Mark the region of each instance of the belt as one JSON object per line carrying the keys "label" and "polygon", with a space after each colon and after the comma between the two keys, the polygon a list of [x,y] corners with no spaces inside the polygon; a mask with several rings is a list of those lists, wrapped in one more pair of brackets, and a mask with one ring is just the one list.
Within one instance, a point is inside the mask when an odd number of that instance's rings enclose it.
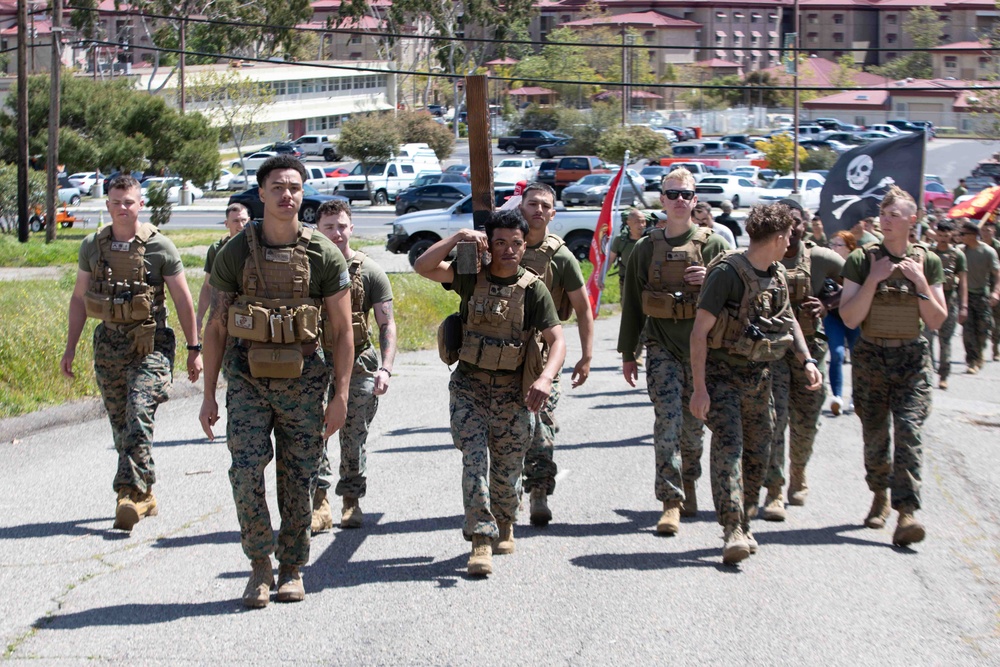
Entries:
{"label": "belt", "polygon": [[482,371],[474,371],[472,372],[464,372],[467,376],[488,385],[495,386],[503,386],[511,384],[515,381],[520,381],[521,377],[519,373],[514,373],[499,375],[495,375]]}
{"label": "belt", "polygon": [[[304,357],[310,356],[315,353],[317,347],[317,343],[315,340],[308,343],[301,343],[301,350]],[[234,338],[235,343],[238,347],[242,347],[248,350],[254,341],[246,340],[247,339]]]}
{"label": "belt", "polygon": [[882,338],[868,337],[862,334],[860,337],[863,341],[876,346],[884,348],[898,348],[917,343],[922,339],[920,337],[908,339],[898,339]]}
{"label": "belt", "polygon": [[[144,322],[119,323],[115,323],[104,321],[103,324],[106,330],[121,334],[126,334]],[[166,328],[166,324],[157,323],[157,330]]]}

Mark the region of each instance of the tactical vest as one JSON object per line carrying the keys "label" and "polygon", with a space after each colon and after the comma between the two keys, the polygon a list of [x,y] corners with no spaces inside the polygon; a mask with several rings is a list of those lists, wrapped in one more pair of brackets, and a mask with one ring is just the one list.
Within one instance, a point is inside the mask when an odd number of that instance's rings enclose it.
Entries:
{"label": "tactical vest", "polygon": [[309,227],[302,227],[297,243],[291,248],[272,248],[261,245],[259,224],[250,224],[243,230],[250,250],[243,268],[242,293],[228,311],[228,334],[251,343],[248,357],[253,377],[292,378],[301,376],[303,360],[302,344],[315,343],[319,334],[319,325],[321,301],[309,298],[310,267],[306,251],[313,232]]}
{"label": "tactical vest", "polygon": [[[862,333],[868,339],[910,340],[919,337],[921,333],[921,325],[919,311],[919,298],[914,284],[904,276],[897,266],[888,278],[878,284],[869,312],[861,325]],[[869,271],[876,261],[888,255],[880,243],[872,243],[864,246],[865,255],[868,259]],[[914,257],[923,266],[927,252],[926,246],[912,243],[907,250],[907,257]]]}
{"label": "tactical vest", "polygon": [[459,360],[472,364],[485,371],[517,370],[524,361],[527,348],[526,342],[534,333],[523,329],[527,288],[540,277],[528,270],[512,285],[501,285],[490,282],[487,278],[487,269],[479,273],[474,291],[468,302],[468,313],[464,326],[462,345],[459,354]]}
{"label": "tactical vest", "polygon": [[[361,267],[368,256],[358,250],[349,262],[352,320],[355,358],[369,346],[371,334],[368,312],[364,307],[365,294],[362,276]],[[329,351],[333,350],[334,345],[332,330],[321,321],[323,349]]]}
{"label": "tactical vest", "polygon": [[558,250],[566,244],[560,236],[549,233],[538,248],[526,248],[521,262],[522,266],[541,278],[549,290],[557,310],[557,314],[560,320],[567,320],[573,312],[570,300],[562,285],[553,285],[554,275],[552,259]]}
{"label": "tactical vest", "polygon": [[793,313],[788,296],[788,285],[778,263],[773,263],[770,268],[771,280],[766,288],[761,286],[761,281],[744,252],[728,251],[712,267],[724,262],[735,269],[744,285],[743,297],[738,305],[727,303],[719,315],[708,336],[708,348],[713,349],[723,349],[731,355],[755,362],[769,362],[781,359],[793,345]]}
{"label": "tactical vest", "polygon": [[802,306],[804,300],[812,296],[811,265],[811,251],[816,245],[806,240],[803,244],[803,249],[794,268],[786,268],[789,299],[804,335],[809,336],[814,335],[818,329],[819,319],[803,311]]}
{"label": "tactical vest", "polygon": [[957,270],[958,257],[956,248],[950,247],[947,251],[942,251],[935,249],[934,251],[941,259],[944,274],[943,291],[947,294],[952,293],[958,286],[959,282],[959,278]]}
{"label": "tactical vest", "polygon": [[664,319],[694,319],[701,286],[688,284],[683,280],[686,268],[703,264],[702,252],[706,242],[715,233],[711,229],[697,226],[691,239],[681,246],[672,246],[667,242],[664,229],[658,228],[649,232],[652,245],[652,256],[647,275],[647,281],[642,290],[642,311],[646,316]]}
{"label": "tactical vest", "polygon": [[129,325],[154,322],[165,327],[164,289],[163,284],[152,286],[147,281],[148,273],[144,258],[147,242],[158,233],[153,225],[146,223],[141,225],[132,241],[117,241],[113,239],[111,224],[99,232],[96,237],[98,256],[96,269],[91,275],[89,288],[84,297],[87,316],[96,318],[110,324]]}

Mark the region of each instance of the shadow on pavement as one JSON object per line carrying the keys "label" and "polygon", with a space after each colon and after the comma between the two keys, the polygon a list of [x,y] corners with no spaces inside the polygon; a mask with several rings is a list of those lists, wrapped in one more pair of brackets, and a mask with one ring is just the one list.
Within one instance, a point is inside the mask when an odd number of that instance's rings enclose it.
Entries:
{"label": "shadow on pavement", "polygon": [[385,436],[403,436],[419,434],[440,433],[446,433],[450,434],[450,427],[409,427],[395,429],[385,432]]}
{"label": "shadow on pavement", "polygon": [[155,548],[180,548],[207,545],[229,544],[240,545],[240,535],[239,531],[220,531],[216,532],[176,537],[161,537],[154,541],[151,546]]}
{"label": "shadow on pavement", "polygon": [[721,561],[721,548],[717,549],[701,549],[684,552],[656,552],[625,554],[597,554],[572,558],[569,562],[579,567],[596,570],[637,570],[641,571],[670,569],[685,567],[710,567],[724,573],[739,573],[739,567],[724,565]]}
{"label": "shadow on pavement", "polygon": [[613,410],[621,408],[634,408],[651,407],[652,404],[647,400],[644,401],[614,404],[606,404],[591,406],[590,409],[595,410]]}
{"label": "shadow on pavement", "polygon": [[[112,529],[113,517],[109,516],[100,518],[84,519],[73,521],[27,524],[0,528],[0,540],[13,539],[29,539],[59,536],[83,536],[88,535],[99,536],[106,540],[120,540],[129,538],[131,534],[121,531]],[[88,527],[87,524],[103,524],[105,528]]]}
{"label": "shadow on pavement", "polygon": [[[160,441],[153,440],[153,448],[172,447],[192,445],[215,445],[219,444],[209,441],[206,437],[202,436],[194,439],[187,439]],[[222,443],[225,444],[224,437]]]}
{"label": "shadow on pavement", "polygon": [[571,444],[560,444],[556,446],[558,450],[589,449],[594,448],[610,448],[627,447],[652,446],[652,435],[646,435],[623,440],[611,441],[605,441],[585,443]]}
{"label": "shadow on pavement", "polygon": [[236,599],[192,604],[128,604],[96,608],[74,613],[58,614],[38,619],[32,626],[37,629],[54,630],[70,630],[89,627],[150,625],[163,623],[200,616],[214,616],[252,611],[244,608],[237,597]]}
{"label": "shadow on pavement", "polygon": [[653,532],[653,528],[661,515],[662,511],[652,511],[648,512],[618,509],[614,512],[627,520],[623,522],[610,521],[601,523],[583,524],[575,524],[555,522],[543,527],[518,524],[516,534],[518,539],[529,539],[535,537],[598,537]]}
{"label": "shadow on pavement", "polygon": [[624,396],[633,395],[640,391],[644,393],[646,392],[645,387],[637,387],[635,388],[629,388],[624,390],[616,391],[597,392],[589,393],[578,393],[574,391],[573,396],[577,398],[608,397],[617,396]]}
{"label": "shadow on pavement", "polygon": [[385,453],[424,453],[438,451],[455,450],[454,444],[450,443],[445,445],[429,445],[402,447],[374,450],[371,451],[372,454]]}
{"label": "shadow on pavement", "polygon": [[[762,548],[767,545],[776,544],[792,546],[835,545],[849,545],[895,549],[891,542],[891,531],[870,529],[858,524],[844,524],[812,529],[801,529],[755,532],[756,537]],[[885,542],[842,534],[856,531],[864,535],[883,536]],[[903,551],[913,551],[908,549]]]}

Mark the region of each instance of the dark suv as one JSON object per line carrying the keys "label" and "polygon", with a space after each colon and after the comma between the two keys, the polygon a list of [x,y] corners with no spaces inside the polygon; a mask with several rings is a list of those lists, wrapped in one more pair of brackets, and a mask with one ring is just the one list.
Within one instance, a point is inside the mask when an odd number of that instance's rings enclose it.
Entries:
{"label": "dark suv", "polygon": [[544,160],[539,164],[536,179],[538,182],[545,183],[553,187],[555,186],[555,180],[556,170],[559,160]]}

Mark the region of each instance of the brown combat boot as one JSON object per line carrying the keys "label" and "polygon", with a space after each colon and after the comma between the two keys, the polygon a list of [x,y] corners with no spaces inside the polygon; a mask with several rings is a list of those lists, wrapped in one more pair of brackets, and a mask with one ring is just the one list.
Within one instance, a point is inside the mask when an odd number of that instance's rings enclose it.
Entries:
{"label": "brown combat boot", "polygon": [[948,386],[948,380],[943,378],[939,380],[939,389],[946,390],[947,390]]}
{"label": "brown combat boot", "polygon": [[489,537],[480,535],[473,535],[472,542],[472,550],[467,567],[468,574],[471,576],[486,576],[492,573],[492,552],[491,541]]}
{"label": "brown combat boot", "polygon": [[746,558],[750,555],[750,548],[741,526],[737,524],[725,527],[724,532],[723,563],[727,565],[733,565],[738,563]]}
{"label": "brown combat boot", "polygon": [[118,492],[115,517],[113,528],[129,532],[140,519],[139,511],[132,497],[135,490],[131,487],[122,487]]}
{"label": "brown combat boot", "polygon": [[911,544],[921,542],[925,536],[925,527],[913,517],[914,510],[908,507],[904,507],[899,510],[899,514],[897,526],[893,536],[893,544],[901,547],[905,547]]}
{"label": "brown combat boot", "polygon": [[318,534],[332,529],[333,525],[332,511],[327,496],[327,489],[323,488],[317,488],[314,496],[311,529],[312,534]]}
{"label": "brown combat boot", "polygon": [[492,553],[499,555],[512,554],[515,550],[515,543],[513,531],[513,523],[503,523],[498,523],[499,536],[492,543]]}
{"label": "brown combat boot", "polygon": [[298,602],[304,600],[305,594],[304,587],[300,571],[298,566],[280,564],[279,568],[278,589],[275,600],[279,602]]}
{"label": "brown combat boot", "polygon": [[552,514],[547,504],[547,494],[545,489],[535,488],[530,493],[530,523],[535,526],[545,526],[552,520]]}
{"label": "brown combat boot", "polygon": [[363,518],[363,514],[359,504],[359,499],[346,496],[343,496],[343,502],[341,524],[341,528],[345,529],[358,528],[362,527]]}
{"label": "brown combat boot", "polygon": [[682,504],[680,513],[682,517],[687,518],[697,517],[698,507],[696,489],[696,482],[693,480],[687,480],[683,482],[684,500]]}
{"label": "brown combat boot", "polygon": [[773,486],[768,488],[768,492],[761,513],[762,518],[766,521],[777,522],[782,522],[786,520],[786,512],[781,487],[779,486]]}
{"label": "brown combat boot", "polygon": [[251,560],[252,572],[242,597],[243,605],[248,608],[262,608],[267,606],[269,602],[270,591],[274,589],[275,585],[270,557]]}
{"label": "brown combat boot", "polygon": [[137,492],[133,493],[133,500],[136,506],[140,518],[155,516],[158,514],[158,503],[150,486],[145,494]]}
{"label": "brown combat boot", "polygon": [[681,504],[679,500],[674,500],[670,501],[664,501],[663,506],[663,512],[656,526],[656,532],[661,535],[671,536],[676,535],[679,530],[680,520],[680,506]]}
{"label": "brown combat boot", "polygon": [[809,492],[804,467],[792,466],[790,470],[788,492],[788,504],[794,506],[804,506]]}
{"label": "brown combat boot", "polygon": [[758,552],[759,545],[751,531],[749,523],[743,523],[742,529],[749,548],[749,553],[752,555]]}
{"label": "brown combat boot", "polygon": [[872,505],[864,523],[867,528],[878,529],[884,528],[886,520],[890,513],[890,505],[887,492],[884,490],[874,491]]}

